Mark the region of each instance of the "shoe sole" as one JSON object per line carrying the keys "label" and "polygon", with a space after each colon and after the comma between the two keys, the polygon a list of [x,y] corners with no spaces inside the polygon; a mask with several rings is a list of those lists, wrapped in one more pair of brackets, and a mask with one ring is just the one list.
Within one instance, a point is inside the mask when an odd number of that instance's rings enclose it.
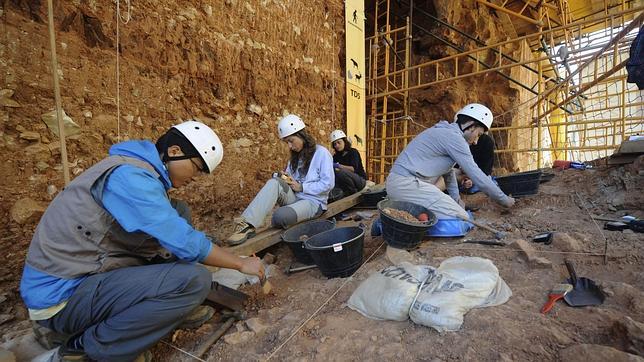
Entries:
{"label": "shoe sole", "polygon": [[227,240],[227,245],[232,246],[240,245],[249,239],[255,236],[256,234],[256,232],[251,232],[247,234],[246,237],[237,241],[231,241]]}
{"label": "shoe sole", "polygon": [[214,316],[215,311],[213,308],[209,308],[207,314],[202,318],[201,319],[190,322],[183,322],[176,328],[181,329],[195,329],[200,327],[204,324]]}

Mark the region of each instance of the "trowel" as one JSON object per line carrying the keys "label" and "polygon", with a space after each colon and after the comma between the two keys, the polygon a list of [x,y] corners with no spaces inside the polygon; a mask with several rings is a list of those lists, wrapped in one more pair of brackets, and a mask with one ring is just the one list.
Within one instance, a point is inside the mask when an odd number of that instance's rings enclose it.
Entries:
{"label": "trowel", "polygon": [[565,264],[571,277],[566,281],[573,285],[573,290],[564,295],[564,301],[569,305],[575,307],[599,305],[603,304],[605,299],[605,295],[593,280],[586,278],[577,276],[573,263],[569,260],[565,259]]}

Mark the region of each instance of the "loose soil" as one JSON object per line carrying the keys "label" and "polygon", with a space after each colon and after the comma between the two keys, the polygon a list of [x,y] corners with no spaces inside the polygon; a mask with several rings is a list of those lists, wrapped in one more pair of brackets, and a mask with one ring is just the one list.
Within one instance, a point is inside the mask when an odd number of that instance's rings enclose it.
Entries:
{"label": "loose soil", "polygon": [[408,212],[407,211],[390,208],[384,208],[383,211],[385,213],[393,218],[404,221],[412,223],[420,224],[424,224],[426,222],[421,221],[417,218],[412,215]]}
{"label": "loose soil", "polygon": [[[287,276],[283,272],[295,259],[284,244],[270,250],[277,258],[275,272],[271,279],[273,287],[271,294],[264,296],[257,285],[242,288],[251,295],[249,318],[258,318],[267,329],[244,342],[232,345],[220,340],[208,353],[207,360],[264,360],[284,344],[273,356],[277,360],[478,360],[556,360],[566,348],[580,344],[598,344],[629,352],[643,351],[632,346],[643,336],[625,333],[626,327],[644,320],[644,281],[642,277],[643,234],[600,230],[602,223],[595,224],[588,213],[616,217],[629,213],[642,218],[644,177],[627,168],[602,168],[584,171],[570,170],[558,172],[552,181],[542,184],[538,196],[520,199],[509,213],[479,194],[466,196],[466,203],[479,207],[476,218],[508,233],[508,239],[529,239],[540,232],[549,231],[567,234],[566,238],[559,237],[550,245],[531,243],[538,253],[553,264],[535,269],[516,251],[505,247],[465,246],[456,239],[428,239],[410,254],[417,262],[437,266],[447,258],[460,255],[485,257],[492,260],[514,293],[509,302],[498,307],[470,310],[460,331],[442,334],[414,323],[370,320],[347,307],[346,303],[352,292],[370,274],[391,264],[385,255],[386,248],[381,237],[366,237],[364,255],[366,263],[351,279],[326,279],[315,269]],[[598,307],[573,308],[560,301],[548,315],[542,315],[540,310],[553,286],[564,281],[567,275],[563,259],[568,258],[576,264],[577,274],[595,280],[608,296],[605,303]],[[176,333],[173,344],[189,350],[213,330],[211,325],[196,331]],[[167,345],[158,345],[155,350],[156,355],[191,360]],[[477,228],[467,236],[473,239],[491,239],[492,235]],[[241,321],[228,334],[249,330]],[[607,265],[603,260],[605,237],[608,243]],[[621,209],[616,212],[609,211],[616,205]],[[565,244],[556,240],[573,240]],[[353,222],[340,222],[349,226]]]}

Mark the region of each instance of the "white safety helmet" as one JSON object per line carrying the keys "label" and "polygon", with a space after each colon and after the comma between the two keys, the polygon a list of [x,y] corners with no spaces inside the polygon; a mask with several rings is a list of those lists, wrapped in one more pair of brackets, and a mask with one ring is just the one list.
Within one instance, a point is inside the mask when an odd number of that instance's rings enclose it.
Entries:
{"label": "white safety helmet", "polygon": [[491,110],[485,106],[481,104],[476,103],[472,103],[467,105],[457,112],[454,118],[455,122],[460,114],[465,115],[470,117],[478,121],[485,126],[487,132],[490,129],[493,121],[493,116]]}
{"label": "white safety helmet", "polygon": [[198,152],[204,163],[209,173],[213,172],[215,168],[219,165],[223,158],[223,146],[219,138],[211,128],[200,122],[194,120],[190,120],[174,126],[172,127],[176,129],[191,143]]}
{"label": "white safety helmet", "polygon": [[332,143],[339,139],[348,137],[344,134],[346,133],[341,130],[334,130],[330,135],[330,142]]}
{"label": "white safety helmet", "polygon": [[301,118],[292,114],[290,114],[285,116],[279,121],[278,126],[278,130],[279,138],[283,139],[305,128],[306,127],[304,123]]}

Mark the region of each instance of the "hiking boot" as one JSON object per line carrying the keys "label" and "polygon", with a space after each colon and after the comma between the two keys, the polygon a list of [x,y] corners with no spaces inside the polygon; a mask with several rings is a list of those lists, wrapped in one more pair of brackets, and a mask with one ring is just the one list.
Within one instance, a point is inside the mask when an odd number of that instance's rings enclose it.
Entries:
{"label": "hiking boot", "polygon": [[368,180],[367,179],[365,185],[361,191],[364,191],[369,189],[375,186],[376,185],[375,182]]}
{"label": "hiking boot", "polygon": [[39,324],[35,321],[31,321],[32,325],[32,329],[36,340],[40,346],[47,350],[50,350],[62,345],[69,336],[65,334],[58,333],[50,329]]}
{"label": "hiking boot", "polygon": [[235,227],[234,232],[227,240],[227,245],[237,245],[241,244],[251,237],[255,236],[255,229],[253,226],[242,220],[242,221],[238,222]]}
{"label": "hiking boot", "polygon": [[200,305],[191,312],[182,322],[177,328],[182,329],[193,329],[199,327],[212,318],[215,312],[214,308],[204,305]]}
{"label": "hiking boot", "polygon": [[84,350],[75,349],[70,347],[67,342],[58,347],[57,351],[52,354],[47,362],[87,362],[91,361],[84,351]]}

